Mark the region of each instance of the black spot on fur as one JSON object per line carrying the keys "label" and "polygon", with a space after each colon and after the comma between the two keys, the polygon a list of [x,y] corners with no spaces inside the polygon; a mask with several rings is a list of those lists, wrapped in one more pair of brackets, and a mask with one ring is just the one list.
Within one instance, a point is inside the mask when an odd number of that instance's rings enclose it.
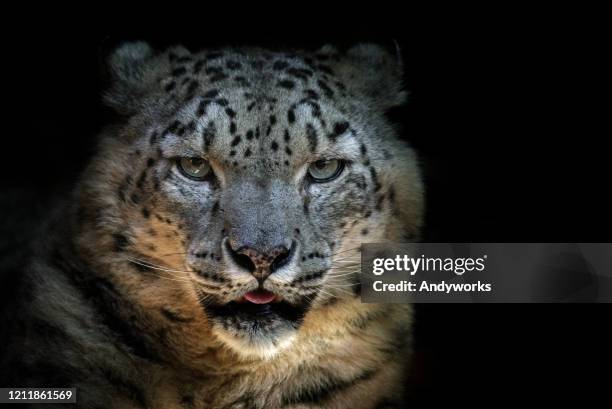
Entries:
{"label": "black spot on fur", "polygon": [[124,184],[122,184],[119,188],[117,192],[118,198],[119,196],[120,201],[125,203],[125,191],[127,188],[128,187]]}
{"label": "black spot on fur", "polygon": [[303,103],[309,104],[311,108],[311,112],[314,117],[319,118],[321,117],[322,112],[319,104],[313,101],[309,100],[304,100]]}
{"label": "black spot on fur", "polygon": [[328,135],[329,139],[333,142],[335,142],[339,136],[343,134],[347,131],[349,127],[349,123],[345,121],[341,122],[336,122],[334,125],[333,132]]}
{"label": "black spot on fur", "polygon": [[200,101],[196,112],[197,116],[201,117],[202,116],[206,114],[207,107],[210,105],[211,101],[207,99]]}
{"label": "black spot on fur", "polygon": [[377,192],[381,189],[382,186],[381,185],[378,179],[377,173],[375,168],[372,165],[370,168],[370,174],[373,181],[375,185],[375,187],[374,191]]}
{"label": "black spot on fur", "polygon": [[147,174],[146,170],[143,170],[140,175],[136,183],[136,187],[141,190],[146,179]]}
{"label": "black spot on fur", "polygon": [[251,61],[251,66],[255,69],[259,70],[263,68],[265,64],[266,63],[262,60],[257,60],[252,62]]}
{"label": "black spot on fur", "polygon": [[242,136],[238,135],[232,140],[231,145],[233,147],[237,146],[241,141],[241,137]]}
{"label": "black spot on fur", "polygon": [[209,124],[203,131],[203,136],[204,150],[207,151],[210,147],[213,141],[215,136],[215,132],[214,127],[213,127]]}
{"label": "black spot on fur", "polygon": [[192,80],[187,90],[188,95],[189,94],[193,94],[198,89],[200,85],[198,81],[194,80]]}
{"label": "black spot on fur", "polygon": [[312,124],[308,123],[306,126],[306,134],[311,152],[315,152],[316,149],[318,144],[318,138],[316,130]]}
{"label": "black spot on fur", "polygon": [[215,98],[219,95],[219,91],[216,89],[212,89],[204,94],[204,98],[211,99]]}
{"label": "black spot on fur", "polygon": [[273,151],[277,151],[279,147],[277,142],[274,139],[271,144],[271,146],[270,146]]}
{"label": "black spot on fur", "polygon": [[206,74],[209,75],[215,75],[223,73],[223,71],[220,67],[216,66],[212,66],[214,67],[207,67],[205,71]]}
{"label": "black spot on fur", "polygon": [[171,75],[174,77],[179,77],[185,74],[186,72],[186,68],[183,66],[182,66],[175,68],[171,73]]}
{"label": "black spot on fur", "polygon": [[152,133],[149,140],[150,145],[154,145],[157,141],[159,137],[159,133],[156,131]]}
{"label": "black spot on fur", "polygon": [[192,57],[189,55],[185,55],[176,59],[176,62],[180,64],[187,63],[191,61],[192,61]]}
{"label": "black spot on fur", "polygon": [[181,137],[185,135],[186,129],[186,127],[182,125],[176,130],[176,134]]}
{"label": "black spot on fur", "polygon": [[228,62],[227,60],[226,67],[229,69],[233,70],[240,69],[242,66],[242,64],[236,61],[230,60]]}
{"label": "black spot on fur", "polygon": [[174,120],[167,128],[165,133],[175,133],[179,128],[181,124],[178,120]]}
{"label": "black spot on fur", "polygon": [[304,91],[306,93],[306,97],[310,99],[318,100],[319,98],[319,94],[315,91],[311,89],[308,89]]}
{"label": "black spot on fur", "polygon": [[365,145],[365,144],[362,143],[360,149],[362,155],[365,156],[367,153],[367,149]]}
{"label": "black spot on fur", "polygon": [[241,76],[238,76],[233,79],[239,84],[239,85],[247,87],[251,85],[250,84],[246,78]]}
{"label": "black spot on fur", "polygon": [[245,158],[250,156],[251,154],[252,153],[250,148],[247,148],[244,153],[244,156]]}
{"label": "black spot on fur", "polygon": [[382,209],[383,204],[384,200],[384,195],[381,195],[377,198],[375,208],[377,211],[381,211]]}
{"label": "black spot on fur", "polygon": [[194,65],[193,70],[193,74],[198,74],[204,66],[205,62],[204,60],[198,60]]}
{"label": "black spot on fur", "polygon": [[291,68],[287,70],[287,74],[288,73],[293,76],[302,80],[308,80],[309,77],[313,75],[313,73],[311,70],[300,68]]}
{"label": "black spot on fur", "polygon": [[139,204],[141,200],[141,198],[139,194],[135,192],[131,194],[130,199],[134,204]]}
{"label": "black spot on fur", "polygon": [[289,66],[289,64],[285,61],[277,60],[273,65],[273,69],[277,71],[283,70]]}
{"label": "black spot on fur", "polygon": [[216,74],[210,77],[209,80],[210,83],[214,83],[228,78],[228,76],[227,75],[223,73],[218,73],[220,74]]}
{"label": "black spot on fur", "polygon": [[327,85],[327,83],[322,80],[318,80],[317,83],[325,95],[326,97],[330,98],[330,99],[334,97],[334,93],[332,89]]}
{"label": "black spot on fur", "polygon": [[392,184],[389,188],[388,195],[388,199],[389,197],[390,202],[394,203],[395,201],[395,189],[393,185]]}
{"label": "black spot on fur", "polygon": [[158,177],[156,176],[158,175],[153,175],[152,179],[153,183],[153,187],[154,191],[159,191],[160,187],[160,182]]}
{"label": "black spot on fur", "polygon": [[282,80],[278,82],[278,85],[283,88],[289,89],[293,89],[295,87],[295,83],[293,81],[289,80]]}
{"label": "black spot on fur", "polygon": [[190,395],[184,395],[186,396],[182,396],[181,399],[180,403],[181,405],[189,408],[193,408],[194,406],[194,397]]}

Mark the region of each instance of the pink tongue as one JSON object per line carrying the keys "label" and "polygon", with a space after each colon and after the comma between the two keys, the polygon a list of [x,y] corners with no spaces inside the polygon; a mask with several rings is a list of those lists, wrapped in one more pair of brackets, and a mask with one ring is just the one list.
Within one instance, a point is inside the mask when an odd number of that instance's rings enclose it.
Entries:
{"label": "pink tongue", "polygon": [[248,292],[244,296],[244,298],[249,301],[256,304],[266,304],[272,302],[276,297],[274,293],[264,290],[257,290]]}

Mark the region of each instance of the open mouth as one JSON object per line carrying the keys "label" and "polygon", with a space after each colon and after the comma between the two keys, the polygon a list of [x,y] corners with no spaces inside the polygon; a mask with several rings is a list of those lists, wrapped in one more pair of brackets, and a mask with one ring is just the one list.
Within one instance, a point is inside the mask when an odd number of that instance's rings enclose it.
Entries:
{"label": "open mouth", "polygon": [[273,293],[269,291],[261,289],[257,290],[248,292],[237,302],[250,302],[254,304],[267,304],[275,301],[279,302],[282,298]]}
{"label": "open mouth", "polygon": [[305,301],[297,304],[288,302],[281,296],[267,290],[259,289],[246,293],[238,299],[225,304],[207,305],[205,309],[207,313],[213,320],[227,329],[261,335],[271,334],[278,331],[298,328],[302,321],[311,303]]}

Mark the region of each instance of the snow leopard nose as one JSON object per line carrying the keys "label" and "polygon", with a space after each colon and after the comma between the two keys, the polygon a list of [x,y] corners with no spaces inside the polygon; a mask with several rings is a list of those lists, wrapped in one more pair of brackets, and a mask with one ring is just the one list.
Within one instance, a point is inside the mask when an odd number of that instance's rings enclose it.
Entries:
{"label": "snow leopard nose", "polygon": [[231,246],[230,240],[226,240],[226,248],[228,253],[235,263],[247,270],[259,281],[262,282],[270,275],[288,263],[292,259],[296,246],[294,241],[288,249],[285,245],[276,246],[267,251],[261,251],[253,247],[247,246],[242,246],[235,249]]}

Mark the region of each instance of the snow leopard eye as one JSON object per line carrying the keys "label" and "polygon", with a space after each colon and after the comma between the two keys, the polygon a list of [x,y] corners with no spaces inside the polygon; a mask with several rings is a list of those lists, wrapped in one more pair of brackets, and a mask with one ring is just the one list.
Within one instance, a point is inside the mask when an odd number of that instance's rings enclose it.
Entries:
{"label": "snow leopard eye", "polygon": [[210,166],[208,162],[202,158],[194,157],[190,157],[188,158],[180,158],[177,164],[178,168],[183,175],[193,180],[201,181],[205,179],[212,171]]}
{"label": "snow leopard eye", "polygon": [[321,183],[328,182],[338,177],[342,172],[345,166],[344,161],[335,159],[331,160],[320,160],[315,162],[311,164],[308,170],[308,174],[311,180],[316,183]]}

